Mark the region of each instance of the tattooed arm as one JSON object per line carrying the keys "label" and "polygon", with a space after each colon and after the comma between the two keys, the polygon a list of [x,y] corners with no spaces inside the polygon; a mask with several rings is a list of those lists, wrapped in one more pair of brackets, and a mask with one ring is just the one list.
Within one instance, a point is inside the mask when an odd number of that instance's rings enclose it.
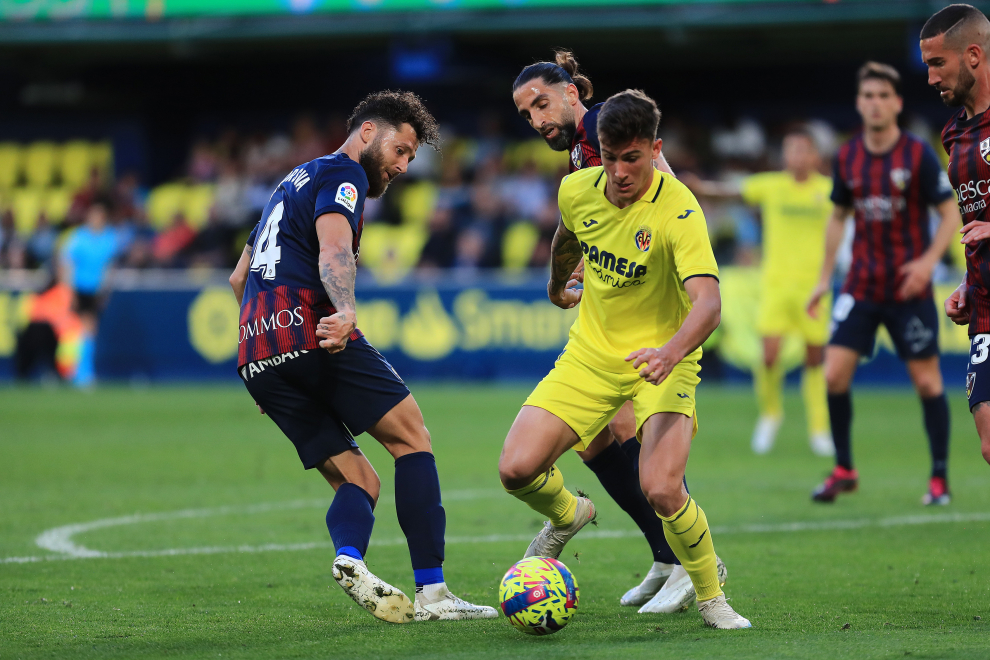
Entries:
{"label": "tattooed arm", "polygon": [[351,334],[356,326],[356,306],[354,290],[356,264],[352,249],[353,233],[349,223],[343,215],[336,213],[328,213],[319,217],[315,223],[320,245],[319,260],[320,278],[329,297],[336,310],[335,314],[321,319],[316,334],[321,339],[320,346],[332,354],[344,349]]}
{"label": "tattooed arm", "polygon": [[557,306],[568,310],[580,302],[582,295],[582,291],[575,288],[579,280],[572,275],[583,257],[581,245],[575,234],[565,227],[563,223],[559,222],[551,247],[551,276],[548,286],[548,294],[550,301]]}

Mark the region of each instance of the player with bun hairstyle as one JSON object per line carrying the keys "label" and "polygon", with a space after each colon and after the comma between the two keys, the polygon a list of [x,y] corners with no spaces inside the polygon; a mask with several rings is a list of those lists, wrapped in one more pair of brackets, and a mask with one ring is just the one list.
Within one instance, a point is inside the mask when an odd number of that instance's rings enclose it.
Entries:
{"label": "player with bun hairstyle", "polygon": [[[602,165],[597,123],[603,102],[589,107],[584,104],[592,99],[594,89],[590,79],[581,73],[575,55],[569,50],[556,50],[554,62],[543,61],[526,66],[513,82],[513,99],[519,113],[555,151],[570,151],[569,172]],[[638,485],[639,442],[635,439],[636,422],[631,402],[623,406],[600,436],[578,455],[596,475],[606,491],[636,522],[650,545],[654,561],[643,582],[624,594],[619,603],[628,606],[643,606],[659,593],[679,563],[664,536],[662,526]],[[679,571],[674,580],[679,586],[678,595],[669,599],[677,611],[684,600],[688,602],[694,597],[693,586],[685,573],[679,582],[676,578],[684,571]],[[673,174],[661,153],[653,163],[660,171]],[[583,278],[583,263],[578,266],[577,279]]]}

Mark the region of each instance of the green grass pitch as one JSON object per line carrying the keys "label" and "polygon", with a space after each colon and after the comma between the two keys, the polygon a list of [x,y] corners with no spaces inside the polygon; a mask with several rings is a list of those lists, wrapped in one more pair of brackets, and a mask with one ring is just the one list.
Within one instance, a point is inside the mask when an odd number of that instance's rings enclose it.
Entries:
{"label": "green grass pitch", "polygon": [[[393,626],[375,620],[345,597],[328,574],[332,553],[323,519],[332,492],[317,473],[302,471],[292,447],[268,419],[258,415],[242,388],[100,389],[93,393],[37,389],[0,390],[0,658],[716,658],[986,658],[990,653],[990,565],[990,468],[982,460],[971,418],[959,393],[953,395],[952,505],[931,511],[918,504],[927,482],[928,459],[918,400],[907,390],[861,390],[855,395],[854,448],[861,475],[860,491],[829,506],[812,505],[808,493],[830,468],[830,460],[813,457],[807,449],[798,395],[787,395],[788,416],[773,454],[757,458],[747,448],[755,412],[749,390],[703,386],[699,391],[700,429],[688,468],[689,485],[709,517],[717,550],[729,566],[729,602],[754,623],[751,631],[715,631],[704,628],[695,609],[677,615],[640,615],[617,600],[650,567],[649,547],[573,454],[559,462],[568,486],[588,492],[598,503],[600,528],[589,528],[568,545],[561,559],[573,570],[581,589],[580,612],[565,630],[546,638],[525,637],[500,620]],[[498,582],[542,523],[540,517],[501,491],[495,468],[502,441],[528,387],[413,385],[434,439],[448,519],[447,580],[456,593],[495,606]],[[413,576],[391,501],[392,462],[367,435],[359,439],[385,484],[368,561],[372,570],[411,594]],[[35,544],[49,530],[46,543],[111,556],[18,563],[8,559],[57,556]]]}

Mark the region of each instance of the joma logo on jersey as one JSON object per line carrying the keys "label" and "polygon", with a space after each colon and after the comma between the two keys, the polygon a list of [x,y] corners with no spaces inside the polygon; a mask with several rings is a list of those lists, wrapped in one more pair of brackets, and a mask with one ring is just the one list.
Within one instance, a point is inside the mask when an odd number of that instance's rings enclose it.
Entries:
{"label": "joma logo on jersey", "polygon": [[642,252],[647,252],[651,246],[652,238],[652,234],[650,229],[646,227],[640,227],[635,235],[634,241],[637,249],[638,249]]}
{"label": "joma logo on jersey", "polygon": [[984,139],[986,140],[981,141],[979,145],[981,158],[986,162],[990,164],[990,138]]}
{"label": "joma logo on jersey", "polygon": [[[254,337],[271,330],[303,325],[304,320],[301,314],[302,307],[301,306],[291,310],[285,309],[272,313],[269,317],[261,318],[245,324],[240,325],[239,332],[239,344],[249,337]],[[285,318],[281,314],[286,314]]]}
{"label": "joma logo on jersey", "polygon": [[588,244],[583,241],[581,243],[583,251],[587,256],[589,263],[595,264],[601,267],[602,271],[607,270],[629,278],[637,278],[645,276],[647,272],[647,266],[639,265],[634,261],[630,262],[627,258],[618,258],[612,253],[606,250],[600,250],[597,246]]}

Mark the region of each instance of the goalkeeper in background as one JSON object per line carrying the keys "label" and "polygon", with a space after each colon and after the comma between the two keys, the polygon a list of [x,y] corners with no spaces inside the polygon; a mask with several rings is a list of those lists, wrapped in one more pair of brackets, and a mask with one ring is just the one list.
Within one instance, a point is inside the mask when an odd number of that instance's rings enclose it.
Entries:
{"label": "goalkeeper in background", "polygon": [[814,137],[806,128],[796,127],[787,132],[783,141],[784,171],[751,175],[736,183],[702,181],[687,174],[681,178],[699,197],[741,197],[744,202],[761,209],[763,230],[762,276],[757,328],[763,342],[763,361],[754,367],[754,383],[760,416],[752,437],[752,448],[758,455],[771,451],[783,417],[782,391],[785,372],[779,359],[783,338],[790,333],[798,333],[805,342],[805,362],[802,374],[802,389],[811,448],[816,455],[831,456],[835,452],[829,429],[826,386],[823,368],[824,347],[829,337],[829,299],[824,302],[826,312],[813,319],[806,311],[806,303],[817,282],[824,255],[825,229],[832,211],[830,199],[831,180],[818,172],[820,158]]}

